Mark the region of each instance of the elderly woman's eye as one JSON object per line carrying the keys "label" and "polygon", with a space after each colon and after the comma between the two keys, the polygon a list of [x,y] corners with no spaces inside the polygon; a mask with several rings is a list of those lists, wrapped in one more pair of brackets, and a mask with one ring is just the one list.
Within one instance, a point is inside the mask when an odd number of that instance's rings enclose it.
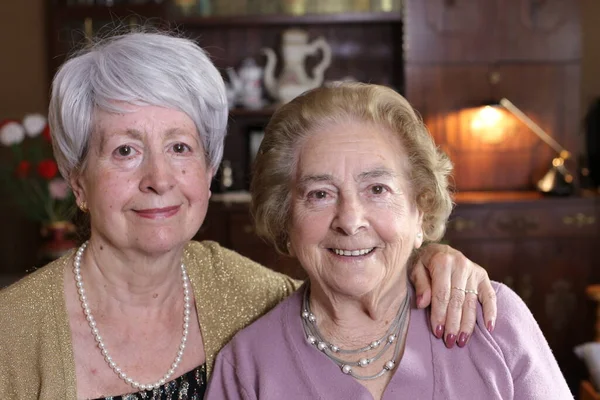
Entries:
{"label": "elderly woman's eye", "polygon": [[373,185],[371,188],[371,192],[374,194],[383,194],[386,190],[384,186],[380,185]]}
{"label": "elderly woman's eye", "polygon": [[327,197],[327,193],[325,191],[321,190],[317,190],[309,193],[308,197],[310,198],[317,199],[324,199]]}
{"label": "elderly woman's eye", "polygon": [[132,150],[131,146],[125,145],[124,146],[120,146],[117,150],[118,154],[121,156],[126,157],[131,155],[133,151]]}
{"label": "elderly woman's eye", "polygon": [[173,151],[176,153],[183,153],[190,149],[189,148],[189,147],[183,143],[177,143],[173,145]]}

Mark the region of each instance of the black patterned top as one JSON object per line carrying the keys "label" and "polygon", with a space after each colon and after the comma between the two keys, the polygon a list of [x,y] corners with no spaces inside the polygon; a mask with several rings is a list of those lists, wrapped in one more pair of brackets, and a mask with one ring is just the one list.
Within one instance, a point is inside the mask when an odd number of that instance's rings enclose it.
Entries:
{"label": "black patterned top", "polygon": [[206,363],[173,380],[166,383],[158,388],[119,396],[115,396],[97,399],[95,400],[136,400],[140,399],[155,400],[174,400],[178,399],[193,400],[203,400],[206,389],[207,376],[206,373]]}

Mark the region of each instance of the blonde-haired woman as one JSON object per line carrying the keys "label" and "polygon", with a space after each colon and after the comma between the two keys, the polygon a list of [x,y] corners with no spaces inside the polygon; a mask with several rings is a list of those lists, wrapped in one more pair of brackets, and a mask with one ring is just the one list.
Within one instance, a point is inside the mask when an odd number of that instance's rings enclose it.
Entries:
{"label": "blonde-haired woman", "polygon": [[564,399],[573,398],[547,343],[527,307],[513,291],[501,284],[493,283],[500,310],[497,325],[485,317],[477,301],[477,283],[467,278],[453,290],[478,310],[474,333],[461,331],[458,341],[470,343],[465,350],[448,349],[456,338],[446,336],[446,346],[430,333],[431,323],[427,311],[416,308],[414,290],[407,279],[411,260],[425,242],[441,239],[452,205],[448,182],[452,167],[448,158],[438,150],[421,120],[403,97],[389,88],[369,84],[348,83],[310,91],[278,109],[268,126],[257,158],[252,187],[252,206],[259,232],[281,251],[297,257],[310,278],[302,288],[261,319],[237,334],[218,356],[206,399],[413,399]]}

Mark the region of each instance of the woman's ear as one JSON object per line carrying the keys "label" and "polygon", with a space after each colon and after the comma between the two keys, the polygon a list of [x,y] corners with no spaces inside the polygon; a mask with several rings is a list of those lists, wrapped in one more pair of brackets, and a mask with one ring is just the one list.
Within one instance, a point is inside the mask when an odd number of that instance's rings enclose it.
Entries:
{"label": "woman's ear", "polygon": [[87,204],[87,199],[85,191],[85,186],[83,183],[83,178],[81,173],[77,170],[73,170],[70,175],[69,180],[70,184],[78,206],[81,207],[82,204]]}
{"label": "woman's ear", "polygon": [[213,178],[214,178],[216,173],[215,169],[211,167],[207,169],[207,174],[206,176],[208,184],[208,195],[210,199],[211,194],[212,194],[210,189],[212,182]]}

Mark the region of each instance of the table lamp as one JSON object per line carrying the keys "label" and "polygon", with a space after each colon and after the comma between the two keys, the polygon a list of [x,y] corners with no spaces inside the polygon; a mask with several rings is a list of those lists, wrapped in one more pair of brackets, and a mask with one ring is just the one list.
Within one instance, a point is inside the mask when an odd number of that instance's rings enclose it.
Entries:
{"label": "table lamp", "polygon": [[545,194],[554,195],[568,195],[572,194],[574,190],[573,181],[573,176],[567,169],[564,162],[571,157],[570,153],[523,112],[505,97],[500,100],[500,105],[508,111],[523,123],[539,137],[539,138],[556,151],[557,155],[552,161],[552,166],[548,172],[538,181],[536,186],[539,191]]}

